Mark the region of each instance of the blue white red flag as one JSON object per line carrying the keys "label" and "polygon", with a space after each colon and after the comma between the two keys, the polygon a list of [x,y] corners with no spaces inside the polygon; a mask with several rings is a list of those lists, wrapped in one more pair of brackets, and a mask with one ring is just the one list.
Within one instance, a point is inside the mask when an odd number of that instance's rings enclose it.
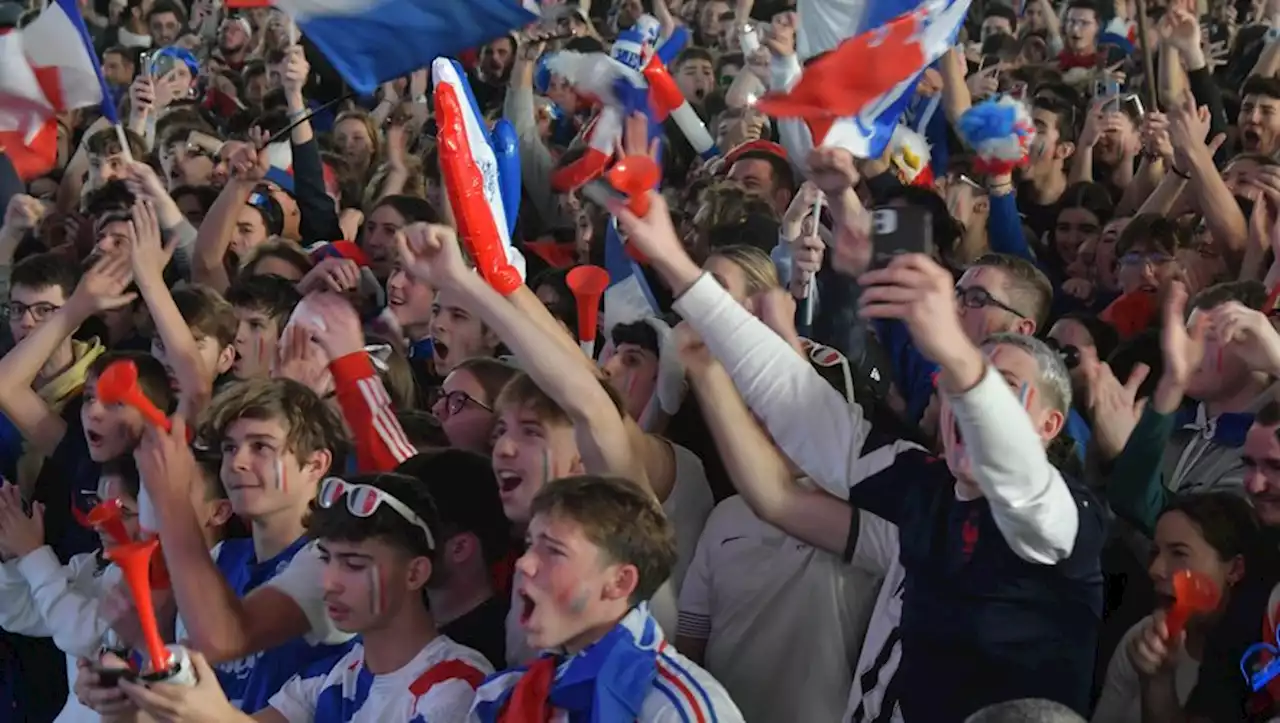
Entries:
{"label": "blue white red flag", "polygon": [[75,0],[54,0],[26,27],[0,31],[0,143],[20,176],[26,180],[47,172],[56,162],[57,128],[55,116],[64,111],[101,104],[103,115],[117,123],[116,112],[102,76],[100,66]]}
{"label": "blue white red flag", "polygon": [[756,107],[771,116],[806,120],[816,146],[844,147],[860,158],[878,157],[884,153],[925,69],[952,48],[970,6],[970,0],[883,0],[869,4],[859,33],[846,40],[829,53],[810,62],[794,87],[785,93],[771,93],[761,98]]}
{"label": "blue white red flag", "polygon": [[274,0],[273,4],[294,19],[300,30],[325,56],[353,90],[362,95],[371,95],[378,85],[428,66],[436,57],[457,55],[537,20],[536,7],[516,0]]}
{"label": "blue white red flag", "polygon": [[615,219],[611,218],[607,226],[604,240],[605,268],[609,272],[610,282],[604,293],[604,328],[606,335],[618,324],[631,323],[645,318],[658,316],[658,306],[640,266],[626,251]]}

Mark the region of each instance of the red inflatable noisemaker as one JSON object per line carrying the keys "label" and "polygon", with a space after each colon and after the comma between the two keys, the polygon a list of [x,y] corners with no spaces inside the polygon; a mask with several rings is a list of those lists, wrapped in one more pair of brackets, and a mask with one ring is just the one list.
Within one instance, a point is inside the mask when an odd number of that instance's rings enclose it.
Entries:
{"label": "red inflatable noisemaker", "polygon": [[102,501],[91,510],[85,518],[85,523],[93,529],[102,531],[117,545],[129,544],[131,540],[124,526],[122,505],[118,499],[108,499]]}
{"label": "red inflatable noisemaker", "polygon": [[98,378],[96,390],[98,398],[106,404],[122,404],[132,407],[140,412],[147,422],[168,432],[172,426],[170,419],[149,399],[143,394],[138,383],[138,370],[134,361],[122,360],[108,365]]}
{"label": "red inflatable noisemaker", "polygon": [[566,283],[573,294],[577,303],[578,325],[577,334],[581,348],[588,357],[594,358],[594,348],[597,334],[599,306],[601,298],[610,281],[609,273],[603,268],[591,265],[580,265],[570,270],[566,277]]}
{"label": "red inflatable noisemaker", "polygon": [[1211,612],[1217,608],[1221,599],[1221,592],[1215,583],[1202,573],[1183,570],[1174,574],[1173,583],[1175,602],[1166,615],[1165,621],[1169,640],[1173,640],[1182,632],[1190,616]]}
{"label": "red inflatable noisemaker", "polygon": [[661,170],[656,161],[647,155],[629,155],[618,161],[606,174],[606,179],[611,186],[628,197],[627,208],[639,218],[647,215],[650,205],[648,193],[657,186],[661,179]]}
{"label": "red inflatable noisemaker", "polygon": [[122,569],[124,579],[133,597],[145,643],[150,659],[150,670],[145,672],[149,674],[164,673],[170,670],[170,653],[160,634],[153,605],[149,575],[153,553],[157,550],[159,541],[155,538],[129,543],[107,550],[105,556]]}

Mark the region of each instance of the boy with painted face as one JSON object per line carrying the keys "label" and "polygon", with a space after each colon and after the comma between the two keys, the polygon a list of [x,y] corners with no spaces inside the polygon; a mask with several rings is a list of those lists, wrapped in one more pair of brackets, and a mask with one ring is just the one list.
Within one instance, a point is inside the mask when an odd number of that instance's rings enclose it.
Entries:
{"label": "boy with painted face", "polygon": [[684,720],[735,722],[745,720],[725,691],[711,676],[665,643],[662,631],[645,603],[670,576],[676,555],[674,530],[651,493],[630,481],[614,477],[582,476],[558,479],[544,486],[533,499],[525,554],[518,560],[516,583],[521,627],[531,647],[548,651],[529,666],[495,676],[478,690],[471,718],[474,723],[547,723],[555,719],[598,723],[629,720],[642,722]]}
{"label": "boy with painted face", "polygon": [[[232,385],[212,401],[200,437],[211,448],[221,450],[220,477],[235,513],[250,525],[252,537],[225,541],[215,566],[206,553],[201,560],[180,558],[193,507],[169,485],[150,485],[177,602],[193,649],[204,651],[212,657],[221,687],[236,707],[250,714],[262,709],[290,676],[314,662],[346,651],[346,637],[322,623],[312,624],[310,636],[283,635],[271,645],[241,656],[218,656],[220,636],[200,607],[210,597],[242,598],[267,585],[308,545],[304,518],[321,482],[333,466],[341,466],[347,443],[341,420],[325,403],[306,387],[288,380],[252,380]],[[325,621],[324,602],[317,593],[304,610],[309,620]]]}
{"label": "boy with painted face", "polygon": [[1070,402],[1070,381],[1059,356],[1033,337],[1003,332],[979,347],[966,334],[951,273],[924,255],[905,255],[860,276],[862,317],[904,321],[919,352],[938,364],[945,462],[911,442],[877,438],[857,404],[852,407],[779,337],[738,304],[685,254],[660,196],[653,194],[649,215],[639,219],[623,208],[611,209],[676,294],[675,308],[701,336],[784,453],[822,489],[899,526],[904,582],[901,673],[905,680],[930,680],[929,696],[904,696],[900,705],[905,720],[956,722],[993,701],[1042,696],[1087,711],[1092,678],[1093,644],[1103,602],[1099,553],[1106,535],[1100,506],[1083,488],[1065,481],[1044,450],[1060,434]]}
{"label": "boy with painted face", "polygon": [[[465,720],[478,685],[493,671],[482,655],[439,633],[425,592],[438,557],[437,540],[441,528],[431,496],[416,479],[398,474],[376,474],[345,479],[328,476],[321,483],[306,524],[323,561],[324,610],[340,630],[360,635],[360,641],[344,655],[303,668],[271,700],[269,706],[252,717],[240,712],[219,696],[200,699],[199,720],[274,722],[379,723],[386,721],[430,721],[434,723],[460,723]],[[145,709],[155,704],[152,692],[128,685],[131,696]],[[179,693],[194,698],[197,689],[185,689]]]}

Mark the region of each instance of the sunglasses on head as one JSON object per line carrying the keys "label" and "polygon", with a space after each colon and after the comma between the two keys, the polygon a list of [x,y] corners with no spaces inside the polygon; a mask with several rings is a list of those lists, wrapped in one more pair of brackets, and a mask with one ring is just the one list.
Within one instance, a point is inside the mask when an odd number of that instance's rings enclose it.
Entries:
{"label": "sunglasses on head", "polygon": [[325,509],[333,508],[345,495],[347,511],[361,519],[370,517],[384,504],[408,522],[424,532],[429,550],[435,550],[434,536],[425,522],[406,505],[384,490],[370,485],[351,483],[336,477],[329,477],[322,481],[317,499],[319,506]]}

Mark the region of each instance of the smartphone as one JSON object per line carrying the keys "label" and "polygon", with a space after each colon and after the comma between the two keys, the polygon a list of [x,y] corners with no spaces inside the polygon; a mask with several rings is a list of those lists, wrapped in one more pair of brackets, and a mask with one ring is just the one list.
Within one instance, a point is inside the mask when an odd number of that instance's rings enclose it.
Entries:
{"label": "smartphone", "polygon": [[1133,116],[1140,118],[1145,115],[1145,109],[1140,97],[1136,94],[1131,94],[1124,97],[1123,101],[1126,106],[1133,109]]}
{"label": "smartphone", "polygon": [[606,181],[602,179],[596,179],[583,185],[580,189],[582,196],[603,208],[607,208],[610,201],[623,202],[627,201],[627,196],[614,188]]}
{"label": "smartphone", "polygon": [[872,268],[880,268],[885,266],[896,256],[909,253],[933,254],[932,223],[931,214],[926,210],[919,208],[878,207],[873,210],[871,220],[873,247]]}
{"label": "smartphone", "polygon": [[151,67],[151,52],[142,52],[139,57],[139,66],[141,74],[148,78],[152,78]]}
{"label": "smartphone", "polygon": [[998,66],[1001,61],[999,56],[994,54],[988,54],[981,57],[979,67],[979,72]]}

